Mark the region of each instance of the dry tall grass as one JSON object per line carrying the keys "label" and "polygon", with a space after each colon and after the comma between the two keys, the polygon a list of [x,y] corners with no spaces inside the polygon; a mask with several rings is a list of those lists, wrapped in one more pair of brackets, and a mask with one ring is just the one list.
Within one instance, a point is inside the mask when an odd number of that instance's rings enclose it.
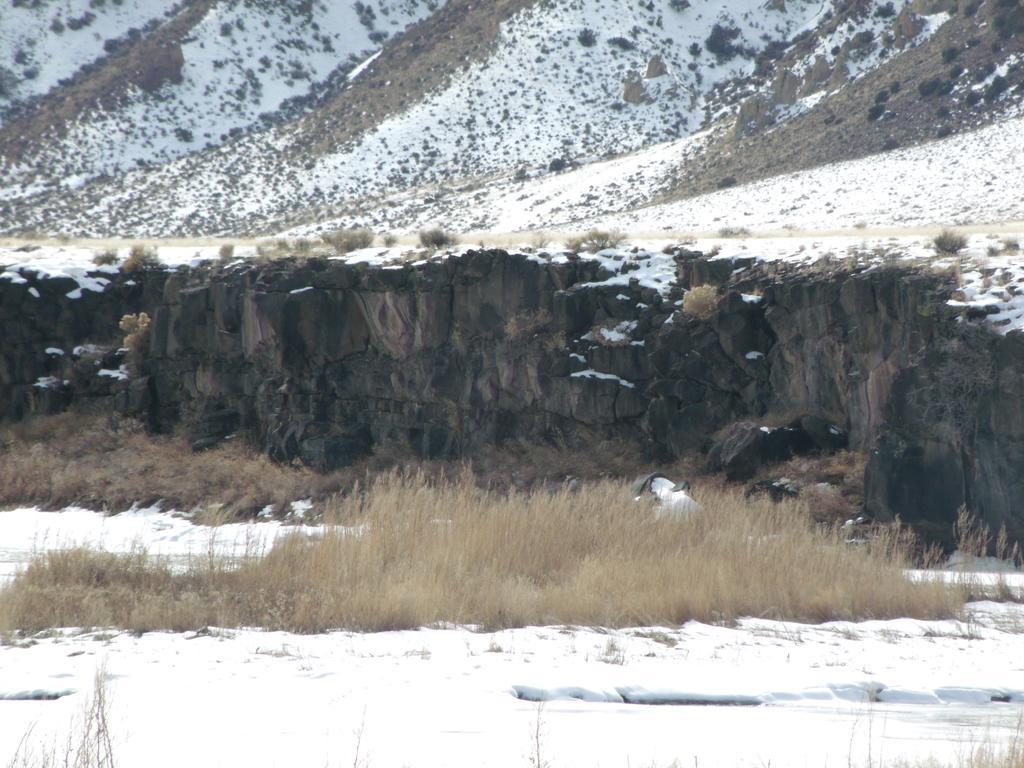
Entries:
{"label": "dry tall grass", "polygon": [[359,249],[369,248],[373,243],[375,235],[372,231],[366,228],[354,228],[337,230],[333,232],[322,234],[321,239],[335,250],[338,255],[344,255]]}
{"label": "dry tall grass", "polygon": [[118,626],[138,630],[199,628],[205,626],[258,626],[304,632],[343,628],[363,631],[409,628],[445,621],[495,628],[539,624],[629,625],[676,624],[691,619],[719,622],[746,615],[813,621],[894,617],[950,617],[962,606],[963,594],[937,582],[912,583],[904,576],[909,541],[895,533],[859,548],[843,544],[839,531],[816,528],[799,505],[744,499],[735,492],[709,490],[698,497],[704,511],[687,521],[656,520],[647,505],[634,503],[621,484],[597,482],[577,492],[499,492],[478,489],[470,477],[430,483],[424,476],[380,476],[365,492],[337,498],[329,513],[336,525],[319,537],[295,536],[280,541],[267,555],[232,564],[210,557],[199,558],[182,573],[140,551],[126,556],[81,550],[45,553],[0,594],[0,628],[37,630],[55,626]]}
{"label": "dry tall grass", "polygon": [[324,496],[350,486],[359,476],[358,472],[319,475],[311,471],[277,464],[242,442],[233,440],[202,454],[193,453],[183,436],[147,436],[139,423],[129,420],[67,412],[58,416],[34,419],[0,428],[0,507],[32,503],[51,509],[76,504],[95,509],[121,511],[135,504],[149,505],[161,501],[164,507],[186,510],[220,504],[226,513],[252,514],[269,504],[282,508],[295,499]]}
{"label": "dry tall grass", "polygon": [[[0,508],[29,503],[51,509],[76,504],[102,510],[121,511],[136,503],[146,505],[160,501],[165,509],[188,510],[216,505],[225,513],[244,518],[270,505],[280,508],[297,499],[313,498],[316,503],[371,476],[398,466],[413,468],[434,477],[452,473],[452,462],[423,460],[397,445],[375,446],[375,454],[345,469],[325,474],[273,462],[241,437],[196,455],[185,437],[178,435],[146,435],[141,424],[129,419],[70,411],[56,416],[38,416],[16,424],[0,425]],[[564,447],[512,441],[499,448],[485,448],[473,453],[472,466],[478,485],[494,488],[556,486],[569,474],[584,479],[600,477],[632,478],[657,469],[671,476],[691,476],[694,469],[684,461],[652,465],[635,446],[611,441],[590,444],[585,454]]]}
{"label": "dry tall grass", "polygon": [[1024,768],[1024,717],[1020,717],[1017,723],[1016,729],[1007,741],[993,739],[990,735],[985,735],[979,740],[970,740],[965,743],[954,761],[946,762],[932,758],[912,762],[899,760],[894,763],[895,768]]}

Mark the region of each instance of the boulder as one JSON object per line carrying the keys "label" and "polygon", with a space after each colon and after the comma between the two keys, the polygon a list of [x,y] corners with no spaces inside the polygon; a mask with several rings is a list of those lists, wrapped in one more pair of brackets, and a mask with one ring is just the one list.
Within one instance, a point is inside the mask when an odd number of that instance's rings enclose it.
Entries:
{"label": "boulder", "polygon": [[911,5],[904,6],[893,22],[892,27],[895,43],[901,47],[912,41],[917,37],[924,28],[925,22],[922,17],[915,13]]}
{"label": "boulder", "polygon": [[649,102],[650,98],[641,79],[637,78],[636,75],[630,75],[623,85],[622,100],[627,103],[637,105]]}
{"label": "boulder", "polygon": [[644,76],[645,79],[655,79],[668,74],[668,70],[664,61],[660,55],[654,55],[648,62]]}

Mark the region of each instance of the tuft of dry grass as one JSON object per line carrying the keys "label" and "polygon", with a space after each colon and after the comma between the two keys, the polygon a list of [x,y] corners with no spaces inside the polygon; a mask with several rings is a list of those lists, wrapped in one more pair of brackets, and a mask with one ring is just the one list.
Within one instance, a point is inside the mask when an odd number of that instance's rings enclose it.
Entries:
{"label": "tuft of dry grass", "polygon": [[124,333],[123,346],[129,350],[129,359],[132,365],[137,368],[141,363],[148,349],[150,337],[149,333],[150,319],[147,313],[141,312],[137,314],[128,314],[123,316],[119,323],[119,329]]}
{"label": "tuft of dry grass", "polygon": [[626,237],[623,232],[616,230],[610,230],[590,229],[583,237],[583,245],[586,250],[594,253],[611,248],[617,247],[625,241]]}
{"label": "tuft of dry grass", "polygon": [[496,628],[541,624],[575,624],[609,626],[676,624],[692,619],[721,622],[748,615],[811,621],[897,617],[933,618],[954,616],[964,600],[957,588],[934,582],[911,582],[904,574],[911,545],[907,534],[893,530],[860,547],[845,545],[839,529],[816,527],[800,504],[745,500],[735,491],[707,489],[697,497],[704,512],[685,521],[657,520],[647,505],[634,503],[623,483],[595,482],[577,490],[499,492],[481,488],[468,476],[431,481],[424,476],[389,473],[374,479],[363,492],[336,496],[328,506],[329,525],[321,535],[284,537],[267,555],[232,563],[204,556],[181,572],[142,551],[125,554],[78,550],[42,554],[0,594],[0,628],[36,630],[57,626],[118,626],[136,630],[199,628],[205,626],[256,626],[302,632],[342,628],[363,631],[411,628],[446,621]]}
{"label": "tuft of dry grass", "polygon": [[683,298],[683,309],[684,313],[702,320],[708,320],[713,316],[717,308],[717,288],[713,285],[706,284],[695,286],[686,292]]}
{"label": "tuft of dry grass", "polygon": [[565,240],[565,247],[571,253],[576,254],[584,252],[596,253],[603,250],[617,247],[625,241],[625,234],[617,230],[606,231],[593,228],[582,234],[571,236]]}

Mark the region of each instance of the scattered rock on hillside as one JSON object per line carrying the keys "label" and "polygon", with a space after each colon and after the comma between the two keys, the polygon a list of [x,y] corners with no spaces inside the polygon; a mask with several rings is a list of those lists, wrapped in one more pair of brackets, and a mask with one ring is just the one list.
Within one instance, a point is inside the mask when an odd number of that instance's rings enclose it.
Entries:
{"label": "scattered rock on hillside", "polygon": [[646,79],[655,79],[668,74],[668,70],[664,61],[660,55],[655,55],[649,60],[644,77]]}
{"label": "scattered rock on hillside", "polygon": [[635,74],[631,74],[627,79],[624,85],[622,96],[623,101],[636,105],[648,102],[650,98],[642,82]]}

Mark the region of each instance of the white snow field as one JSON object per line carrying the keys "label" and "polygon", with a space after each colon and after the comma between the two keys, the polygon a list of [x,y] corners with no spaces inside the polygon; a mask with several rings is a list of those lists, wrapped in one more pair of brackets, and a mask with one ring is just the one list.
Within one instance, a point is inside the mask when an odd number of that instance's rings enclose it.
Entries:
{"label": "white snow field", "polygon": [[[528,766],[539,726],[541,761],[551,767],[652,765],[781,766],[874,765],[933,757],[951,765],[980,742],[1003,744],[1016,733],[1024,710],[1023,613],[1017,605],[970,604],[970,622],[905,620],[809,625],[749,619],[730,627],[701,624],[608,631],[570,627],[538,627],[489,633],[461,627],[369,634],[338,632],[309,636],[251,630],[144,634],[71,630],[0,648],[0,756],[11,755],[29,727],[36,744],[60,737],[87,697],[99,664],[109,672],[115,751],[122,766]],[[31,695],[73,693],[52,701],[24,700]]]}
{"label": "white snow field", "polygon": [[158,507],[134,508],[112,516],[74,506],[60,511],[41,511],[35,508],[21,508],[0,512],[0,588],[37,553],[83,546],[124,553],[143,547],[151,554],[184,564],[191,560],[213,555],[230,557],[259,556],[270,548],[278,536],[289,531],[300,531],[304,529],[269,520],[258,523],[233,523],[214,527],[194,525],[186,516],[161,512]]}
{"label": "white snow field", "polygon": [[[627,628],[536,627],[489,632],[473,627],[434,627],[411,631],[358,634],[340,631],[307,636],[253,629],[134,635],[99,627],[5,637],[0,646],[0,761],[14,754],[26,733],[32,749],[61,744],[89,696],[98,667],[108,672],[115,750],[121,766],[526,766],[539,753],[543,764],[554,767],[650,765],[783,766],[868,765],[933,757],[951,764],[981,742],[1000,745],[1017,734],[1024,707],[1024,609],[1020,604],[969,603],[960,620],[835,622],[813,625],[748,618],[726,627],[690,622],[682,626]],[[75,543],[90,543],[120,552],[137,545],[171,557],[207,552],[246,553],[270,543],[284,528],[270,523],[208,529],[155,510],[138,510],[111,517],[76,509],[55,513],[26,509],[0,513],[0,557],[8,574],[34,551]],[[973,574],[928,572],[946,578],[974,578]],[[1019,587],[1021,574],[1004,576]]]}

